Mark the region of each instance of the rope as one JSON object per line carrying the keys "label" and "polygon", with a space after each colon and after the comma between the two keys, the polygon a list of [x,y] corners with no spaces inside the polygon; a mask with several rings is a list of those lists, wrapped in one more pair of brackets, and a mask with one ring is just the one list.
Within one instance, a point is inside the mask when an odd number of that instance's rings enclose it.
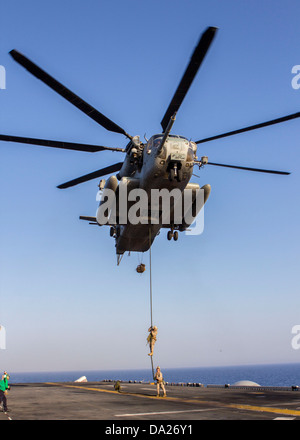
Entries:
{"label": "rope", "polygon": [[155,377],[154,371],[153,360],[153,356],[150,356],[151,360],[152,372],[153,381],[154,379],[154,375]]}
{"label": "rope", "polygon": [[[149,251],[149,257],[150,275],[150,313],[151,327],[153,327],[153,313],[152,294],[152,268],[151,249],[151,225],[150,223],[149,232],[149,246],[150,244]],[[152,372],[153,380],[155,375],[154,373],[153,356],[154,355],[150,356],[151,360]]]}
{"label": "rope", "polygon": [[152,269],[151,252],[151,227],[150,225],[149,232],[149,242],[150,246],[149,251],[149,256],[150,274],[150,312],[151,324],[151,328],[153,325],[153,317],[152,294]]}

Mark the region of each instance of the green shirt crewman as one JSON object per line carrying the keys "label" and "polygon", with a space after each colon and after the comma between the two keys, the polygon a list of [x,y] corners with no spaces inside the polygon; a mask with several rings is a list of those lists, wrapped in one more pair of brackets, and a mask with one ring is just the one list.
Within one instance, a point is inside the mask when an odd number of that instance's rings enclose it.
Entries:
{"label": "green shirt crewman", "polygon": [[8,382],[9,376],[5,371],[2,377],[2,380],[0,380],[0,405],[2,401],[3,403],[3,408],[4,412],[7,412],[8,408],[7,407],[7,397],[6,399],[7,390],[9,389]]}

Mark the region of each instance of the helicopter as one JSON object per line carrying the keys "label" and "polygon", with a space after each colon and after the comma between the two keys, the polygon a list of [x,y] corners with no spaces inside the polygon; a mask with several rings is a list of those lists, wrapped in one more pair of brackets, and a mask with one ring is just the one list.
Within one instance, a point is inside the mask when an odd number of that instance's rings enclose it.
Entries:
{"label": "helicopter", "polygon": [[[22,54],[15,49],[9,52],[13,59],[33,75],[107,130],[124,136],[129,140],[125,148],[120,148],[7,135],[0,135],[0,140],[4,141],[95,153],[104,150],[121,152],[125,154],[125,160],[58,185],[57,189],[65,189],[101,177],[110,175],[107,181],[101,179],[99,185],[100,201],[96,216],[80,216],[80,220],[86,220],[91,224],[101,226],[105,224],[110,225],[110,236],[115,239],[116,252],[119,262],[125,252],[145,252],[149,249],[162,228],[168,228],[167,239],[177,241],[179,232],[186,231],[192,223],[184,218],[182,204],[179,210],[181,214],[175,216],[176,202],[174,197],[171,202],[169,219],[164,220],[162,202],[158,201],[156,221],[152,221],[148,210],[152,200],[150,193],[155,190],[178,191],[181,195],[190,194],[188,209],[193,210],[194,214],[193,219],[197,216],[210,195],[211,188],[209,183],[201,187],[191,181],[194,166],[201,168],[207,165],[265,173],[284,175],[289,175],[291,172],[255,168],[210,162],[207,156],[197,157],[197,146],[203,143],[295,119],[300,116],[300,112],[195,141],[171,133],[178,111],[218,31],[217,27],[208,27],[202,34],[166,111],[161,121],[161,132],[142,142],[139,136],[133,136],[55,79]],[[147,195],[145,221],[135,222],[121,221],[122,214],[120,196],[126,188],[126,215],[134,205],[134,200],[129,200],[128,192],[141,191]],[[202,193],[202,203],[196,204],[198,191]],[[115,196],[114,201],[108,204],[108,193]],[[103,211],[108,212],[107,223],[103,221]]]}

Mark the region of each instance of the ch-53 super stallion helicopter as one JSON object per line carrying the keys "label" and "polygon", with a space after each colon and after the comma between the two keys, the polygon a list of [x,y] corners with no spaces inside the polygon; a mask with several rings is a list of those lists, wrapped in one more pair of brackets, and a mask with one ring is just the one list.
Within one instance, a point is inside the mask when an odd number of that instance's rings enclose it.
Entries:
{"label": "ch-53 super stallion helicopter", "polygon": [[[149,194],[152,189],[164,189],[170,190],[177,188],[183,193],[188,190],[192,190],[193,196],[190,203],[195,204],[195,192],[200,189],[199,185],[190,182],[195,164],[201,168],[206,165],[226,167],[258,172],[288,175],[289,172],[253,168],[209,162],[207,156],[197,157],[197,145],[202,143],[294,119],[300,116],[299,112],[272,120],[214,136],[193,142],[184,137],[170,134],[171,129],[178,111],[208,51],[217,31],[216,27],[208,27],[202,35],[169,105],[161,121],[162,133],[153,135],[146,143],[141,142],[139,136],[131,136],[122,128],[97,110],[56,80],[22,54],[15,50],[10,51],[12,58],[35,76],[107,130],[124,135],[129,141],[125,148],[114,148],[110,147],[4,135],[0,135],[0,140],[65,149],[89,152],[96,152],[106,150],[124,152],[125,160],[62,184],[57,188],[67,188],[87,181],[118,172],[118,174],[110,176],[106,183],[102,179],[99,185],[101,189],[110,189],[118,196],[121,183],[131,189],[139,188],[145,190]],[[190,225],[184,221],[175,223],[171,214],[168,225],[162,222],[145,224],[121,224],[117,213],[114,223],[110,222],[110,235],[115,238],[118,261],[126,251],[144,252],[148,250],[162,227],[169,229],[167,238],[177,240],[179,231],[185,231]],[[97,214],[96,217],[83,216],[79,218],[101,226]],[[210,185],[203,186],[205,204],[210,192]],[[102,198],[99,207],[104,203]]]}

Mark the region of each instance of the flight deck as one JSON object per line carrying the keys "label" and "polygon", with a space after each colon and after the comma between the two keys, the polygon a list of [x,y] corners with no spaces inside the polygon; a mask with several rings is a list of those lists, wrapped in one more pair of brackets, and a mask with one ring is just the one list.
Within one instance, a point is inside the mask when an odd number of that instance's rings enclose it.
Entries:
{"label": "flight deck", "polygon": [[114,381],[76,383],[72,382],[56,383],[12,384],[8,396],[8,413],[0,412],[0,421],[5,420],[101,420],[114,421],[107,424],[112,430],[132,421],[158,421],[227,420],[300,420],[300,390],[296,387],[279,388],[263,387],[198,386],[182,386],[166,385],[167,397],[156,397],[156,385],[149,383],[122,383],[120,392],[114,390]]}

